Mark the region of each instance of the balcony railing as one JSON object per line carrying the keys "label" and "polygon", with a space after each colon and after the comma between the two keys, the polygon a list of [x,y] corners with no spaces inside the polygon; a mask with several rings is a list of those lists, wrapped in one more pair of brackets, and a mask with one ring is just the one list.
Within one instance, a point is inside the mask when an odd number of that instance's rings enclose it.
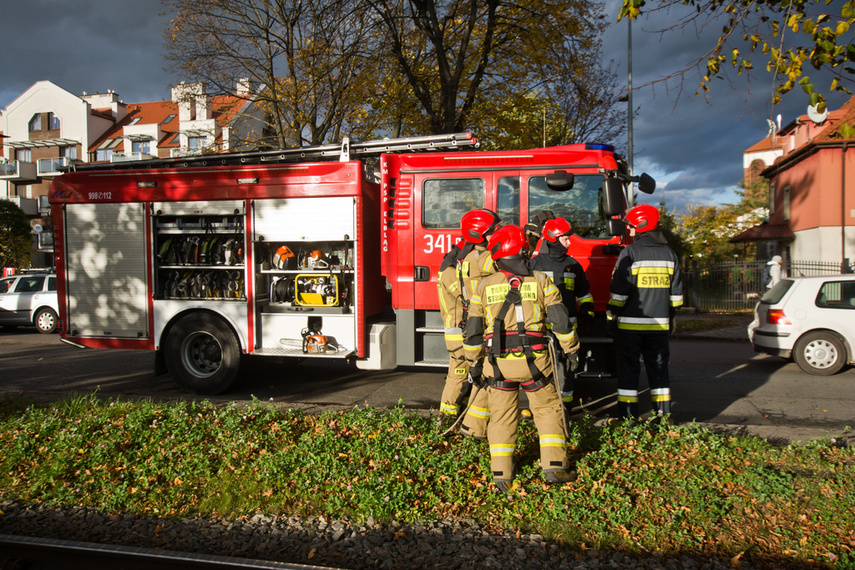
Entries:
{"label": "balcony railing", "polygon": [[34,216],[38,215],[37,200],[32,198],[28,198],[19,196],[9,196],[4,198],[0,198],[0,200],[8,200],[16,205],[28,216]]}
{"label": "balcony railing", "polygon": [[65,157],[54,157],[56,158],[39,159],[38,164],[38,171],[40,175],[56,174],[60,174],[60,168],[69,166],[69,159]]}
{"label": "balcony railing", "polygon": [[183,148],[179,148],[170,150],[170,156],[174,158],[178,157],[197,156],[202,154],[202,149],[196,148],[197,149]]}
{"label": "balcony railing", "polygon": [[112,162],[121,162],[136,161],[153,159],[154,157],[152,155],[140,152],[134,152],[130,153],[113,153],[110,160]]}
{"label": "balcony railing", "polygon": [[37,181],[36,164],[29,162],[12,161],[0,164],[0,180],[4,180],[17,183],[26,182],[33,182]]}

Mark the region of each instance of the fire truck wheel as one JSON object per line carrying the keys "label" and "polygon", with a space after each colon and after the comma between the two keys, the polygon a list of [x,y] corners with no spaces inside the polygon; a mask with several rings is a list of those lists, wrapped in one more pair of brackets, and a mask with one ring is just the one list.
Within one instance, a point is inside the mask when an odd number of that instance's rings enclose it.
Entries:
{"label": "fire truck wheel", "polygon": [[165,358],[167,367],[170,373],[179,384],[199,394],[212,395],[222,393],[231,387],[237,378],[240,358],[240,353],[237,338],[227,323],[220,318],[204,313],[183,316],[172,328],[165,343]]}

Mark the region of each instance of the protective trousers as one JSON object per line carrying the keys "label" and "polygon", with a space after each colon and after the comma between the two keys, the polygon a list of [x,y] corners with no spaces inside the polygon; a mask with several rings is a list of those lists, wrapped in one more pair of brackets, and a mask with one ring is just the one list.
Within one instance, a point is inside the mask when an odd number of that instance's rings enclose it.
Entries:
{"label": "protective trousers", "polygon": [[[491,414],[487,430],[487,437],[489,443],[493,481],[497,483],[510,483],[514,476],[514,457],[516,450],[519,419],[519,387],[530,380],[512,381],[505,380],[502,384],[506,389],[501,389],[492,385],[487,388],[488,403]],[[541,384],[540,388],[527,392],[530,407],[539,436],[541,460],[541,464],[544,474],[555,471],[566,471],[568,466],[567,447],[564,424],[564,418],[561,400],[553,384],[549,381]]]}
{"label": "protective trousers", "polygon": [[670,355],[669,338],[667,334],[636,333],[620,330],[617,335],[618,355],[618,411],[621,418],[639,418],[639,378],[641,369],[639,358],[643,358],[651,393],[653,409],[657,415],[670,413],[669,359]]}
{"label": "protective trousers", "polygon": [[446,331],[446,344],[449,354],[449,365],[444,387],[441,398],[440,413],[456,416],[461,412],[470,393],[471,385],[468,381],[470,364],[465,358],[463,349],[462,332],[459,328],[457,333]]}

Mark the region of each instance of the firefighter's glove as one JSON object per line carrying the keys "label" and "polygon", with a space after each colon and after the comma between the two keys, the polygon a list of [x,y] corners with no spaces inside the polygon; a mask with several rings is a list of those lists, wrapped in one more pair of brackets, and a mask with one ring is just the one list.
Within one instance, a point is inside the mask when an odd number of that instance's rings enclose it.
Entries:
{"label": "firefighter's glove", "polygon": [[565,366],[566,376],[569,377],[573,376],[577,370],[579,366],[579,358],[577,352],[572,352],[565,355]]}
{"label": "firefighter's glove", "polygon": [[614,337],[617,335],[618,327],[618,318],[617,314],[611,311],[607,311],[606,315],[607,319],[607,331],[610,337]]}
{"label": "firefighter's glove", "polygon": [[586,306],[581,307],[577,317],[578,325],[578,332],[580,336],[588,336],[593,332],[594,318],[594,312],[592,308],[590,309]]}
{"label": "firefighter's glove", "polygon": [[672,307],[669,312],[669,334],[673,335],[676,331],[677,327],[676,316],[676,309]]}
{"label": "firefighter's glove", "polygon": [[469,372],[469,382],[473,384],[474,387],[481,389],[485,388],[487,384],[485,379],[483,375],[483,365],[480,363],[476,363],[471,365]]}

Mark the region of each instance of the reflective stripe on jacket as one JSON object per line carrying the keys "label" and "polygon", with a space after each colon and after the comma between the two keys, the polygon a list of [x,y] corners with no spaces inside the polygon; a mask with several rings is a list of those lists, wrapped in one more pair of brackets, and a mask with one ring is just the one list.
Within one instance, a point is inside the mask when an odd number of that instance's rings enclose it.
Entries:
{"label": "reflective stripe on jacket", "polygon": [[671,313],[683,304],[681,273],[677,256],[664,240],[659,231],[639,234],[635,242],[623,249],[617,261],[610,288],[609,310],[618,315],[618,329],[639,332],[668,332]]}

